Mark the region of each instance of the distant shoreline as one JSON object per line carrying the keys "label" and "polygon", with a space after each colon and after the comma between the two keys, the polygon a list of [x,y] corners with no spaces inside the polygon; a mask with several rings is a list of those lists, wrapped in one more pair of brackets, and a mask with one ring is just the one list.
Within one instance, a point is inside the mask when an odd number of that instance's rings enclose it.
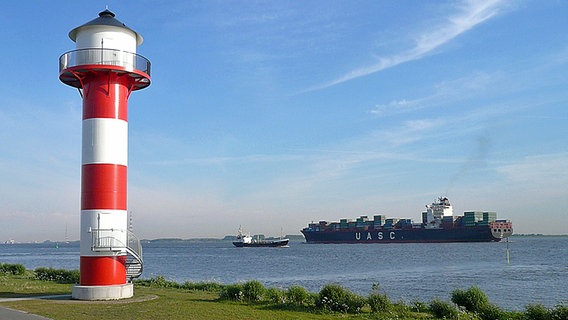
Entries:
{"label": "distant shoreline", "polygon": [[[168,238],[146,239],[142,239],[141,242],[143,244],[151,243],[170,242],[168,243],[177,242],[218,242],[233,241],[236,237],[232,235],[227,235],[222,238],[189,238],[185,239],[181,238]],[[27,244],[78,244],[80,240],[66,241],[46,240],[42,242],[15,242],[11,243],[5,242],[0,243],[0,245]],[[510,238],[525,237],[568,237],[568,234],[513,234]],[[304,236],[302,235],[286,235],[282,238],[287,238],[294,242],[301,242],[305,241]],[[274,239],[278,239],[278,237],[265,237],[260,234],[260,238],[268,240]]]}

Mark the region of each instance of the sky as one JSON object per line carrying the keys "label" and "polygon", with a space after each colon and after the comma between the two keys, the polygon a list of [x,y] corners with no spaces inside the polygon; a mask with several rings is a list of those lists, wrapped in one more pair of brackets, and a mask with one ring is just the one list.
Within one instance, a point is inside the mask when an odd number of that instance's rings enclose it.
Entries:
{"label": "sky", "polygon": [[448,196],[457,215],[469,210],[496,211],[499,219],[512,219],[516,233],[568,234],[568,2],[531,0],[509,1],[416,1],[382,0],[334,1],[322,0],[294,1],[89,1],[58,2],[25,0],[4,2],[0,14],[1,59],[0,114],[0,241],[79,240],[81,147],[81,98],[78,91],[58,81],[58,57],[76,46],[68,37],[68,31],[93,19],[107,6],[122,22],[145,37],[137,52],[152,61],[152,85],[129,96],[128,208],[135,233],[140,239],[221,237],[235,233],[241,224],[246,231],[268,235],[296,234],[310,222],[379,214],[420,221],[423,208],[440,196]]}

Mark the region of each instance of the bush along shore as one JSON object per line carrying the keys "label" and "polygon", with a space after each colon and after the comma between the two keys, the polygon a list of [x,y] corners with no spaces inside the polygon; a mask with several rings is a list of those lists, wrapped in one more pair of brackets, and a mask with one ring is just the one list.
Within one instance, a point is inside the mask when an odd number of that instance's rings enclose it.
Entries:
{"label": "bush along shore", "polygon": [[[488,320],[568,320],[568,304],[561,304],[551,308],[538,304],[529,304],[521,311],[507,311],[490,302],[484,292],[475,286],[465,289],[457,289],[452,292],[449,300],[435,299],[429,302],[411,302],[393,301],[383,292],[378,284],[373,284],[371,292],[368,296],[359,295],[338,284],[325,284],[318,293],[309,292],[303,287],[294,285],[286,289],[266,287],[260,282],[255,280],[233,284],[223,284],[215,282],[186,282],[182,284],[167,280],[162,276],[149,279],[134,280],[134,286],[172,290],[180,292],[206,292],[218,296],[217,302],[250,306],[274,310],[284,310],[315,315],[320,314],[331,316],[335,314],[341,319],[346,316],[364,319],[425,319]],[[0,264],[0,276],[9,277],[23,277],[40,281],[48,281],[63,284],[79,283],[79,271],[47,268],[38,268],[32,271],[19,264]]]}
{"label": "bush along shore", "polygon": [[230,301],[247,304],[262,304],[269,305],[276,309],[285,309],[309,312],[339,313],[346,314],[371,314],[373,319],[425,319],[516,320],[568,320],[568,305],[560,304],[550,309],[540,304],[531,304],[526,306],[524,311],[507,311],[490,302],[483,291],[474,286],[466,290],[457,289],[452,292],[450,301],[436,299],[428,303],[415,301],[409,304],[400,301],[396,302],[390,300],[386,293],[381,290],[379,284],[373,284],[371,293],[366,297],[354,293],[338,284],[325,284],[319,293],[312,293],[299,286],[292,286],[286,289],[272,288],[267,288],[259,281],[253,280],[242,283],[224,285],[216,282],[186,282],[182,284],[167,280],[161,276],[146,280],[136,280],[135,285],[193,291],[200,290],[219,293],[219,301]]}
{"label": "bush along shore", "polygon": [[79,270],[71,270],[61,269],[45,268],[41,267],[31,271],[26,270],[24,266],[20,264],[4,264],[0,263],[0,274],[18,275],[20,276],[27,275],[38,280],[49,281],[53,281],[62,284],[75,284],[79,282],[79,277],[80,275]]}

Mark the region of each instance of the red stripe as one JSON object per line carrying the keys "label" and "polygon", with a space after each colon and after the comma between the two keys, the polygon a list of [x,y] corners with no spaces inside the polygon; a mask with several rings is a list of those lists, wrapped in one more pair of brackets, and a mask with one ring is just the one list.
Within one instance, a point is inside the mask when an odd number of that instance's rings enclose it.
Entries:
{"label": "red stripe", "polygon": [[126,283],[126,255],[122,256],[107,256],[103,257],[93,256],[80,256],[80,285],[117,285]]}
{"label": "red stripe", "polygon": [[82,166],[81,210],[105,209],[116,210],[127,210],[127,167],[123,165],[113,164],[86,164]]}
{"label": "red stripe", "polygon": [[83,110],[83,119],[98,118],[112,118],[127,121],[128,98],[132,80],[125,74],[120,74],[110,71],[93,71],[86,75],[86,79],[83,80],[84,85]]}

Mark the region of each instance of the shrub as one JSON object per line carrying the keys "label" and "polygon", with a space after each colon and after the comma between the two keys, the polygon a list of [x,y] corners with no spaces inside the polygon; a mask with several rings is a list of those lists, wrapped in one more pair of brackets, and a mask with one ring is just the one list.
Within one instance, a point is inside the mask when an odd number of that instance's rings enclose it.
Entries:
{"label": "shrub", "polygon": [[372,312],[384,312],[388,310],[391,303],[387,295],[385,294],[377,293],[374,293],[370,294],[367,300]]}
{"label": "shrub", "polygon": [[188,281],[181,285],[182,290],[183,289],[188,290],[196,290],[210,292],[219,292],[221,291],[223,286],[219,283],[215,282],[192,282]]}
{"label": "shrub", "polygon": [[[400,300],[397,302],[391,302],[388,307],[386,311],[389,314],[394,314],[403,319],[412,318],[413,311],[411,306],[407,305],[404,301]],[[424,312],[428,311],[427,307]]]}
{"label": "shrub", "polygon": [[15,275],[22,275],[24,274],[26,270],[23,264],[4,264],[0,263],[0,273],[10,274]]}
{"label": "shrub", "polygon": [[411,310],[417,312],[425,312],[429,311],[429,308],[428,304],[425,303],[420,301],[412,301],[412,303]]}
{"label": "shrub", "polygon": [[367,299],[367,303],[368,303],[370,307],[372,312],[384,312],[388,310],[391,303],[388,297],[384,292],[383,294],[379,283],[373,283],[371,293]]}
{"label": "shrub", "polygon": [[348,313],[358,313],[365,303],[365,299],[357,295],[337,284],[328,284],[321,289],[316,302],[316,306],[325,310],[336,311]]}
{"label": "shrub", "polygon": [[287,291],[286,292],[286,298],[289,303],[299,305],[303,305],[307,303],[309,301],[310,295],[306,289],[300,286],[295,285],[290,287],[289,287]]}
{"label": "shrub", "polygon": [[550,311],[550,315],[552,320],[564,320],[568,319],[568,305],[557,305],[556,307],[551,310]]}
{"label": "shrub", "polygon": [[241,284],[230,284],[232,285],[227,285],[223,287],[220,294],[220,298],[226,300],[238,301],[242,301],[244,298],[244,292],[243,285]]}
{"label": "shrub", "polygon": [[247,301],[252,302],[256,302],[261,300],[265,293],[266,289],[261,282],[260,282],[256,280],[250,280],[252,281],[245,282],[242,287],[243,287],[243,296]]}
{"label": "shrub", "polygon": [[146,279],[134,279],[133,282],[137,285],[149,287],[153,287],[166,288],[171,287],[178,288],[181,286],[180,285],[172,281],[168,281],[164,276],[161,275],[154,278]]}
{"label": "shrub", "polygon": [[148,286],[154,287],[165,288],[180,288],[179,284],[173,281],[167,281],[165,277],[160,275],[154,278],[152,278],[148,280],[147,281]]}
{"label": "shrub", "polygon": [[459,312],[458,311],[454,306],[447,302],[437,299],[435,299],[430,302],[430,311],[434,316],[438,318],[449,319],[458,319]]}
{"label": "shrub", "polygon": [[525,311],[525,318],[528,320],[547,320],[552,318],[551,315],[546,307],[541,304],[530,304],[526,306]]}
{"label": "shrub", "polygon": [[68,284],[74,284],[79,282],[80,275],[79,270],[69,270],[61,269],[45,268],[41,267],[34,270],[37,280],[50,281],[54,281],[59,283]]}
{"label": "shrub", "polygon": [[451,296],[451,301],[457,305],[463,307],[468,311],[477,313],[481,311],[489,302],[488,298],[482,290],[477,287],[473,286],[468,289],[464,291],[459,289],[452,291]]}
{"label": "shrub", "polygon": [[265,294],[266,298],[267,298],[268,302],[276,304],[282,304],[286,302],[285,296],[285,292],[283,290],[272,287],[268,288]]}
{"label": "shrub", "polygon": [[316,306],[317,302],[319,299],[319,293],[316,293],[308,292],[308,305],[312,306]]}
{"label": "shrub", "polygon": [[477,313],[482,320],[505,320],[509,318],[504,311],[497,306],[493,304],[489,303],[486,303]]}

